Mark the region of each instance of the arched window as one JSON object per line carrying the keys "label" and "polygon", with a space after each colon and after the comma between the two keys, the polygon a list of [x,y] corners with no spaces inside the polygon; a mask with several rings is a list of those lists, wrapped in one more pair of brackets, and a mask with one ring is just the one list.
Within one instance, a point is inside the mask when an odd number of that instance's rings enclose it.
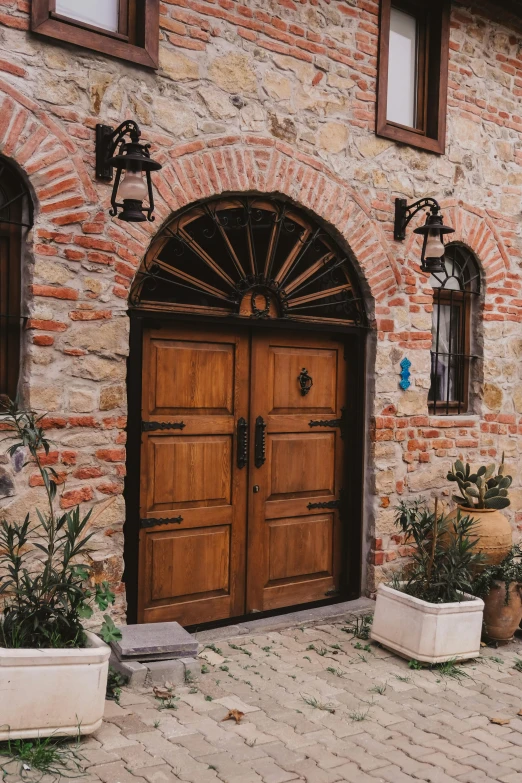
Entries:
{"label": "arched window", "polygon": [[130,299],[132,305],[145,308],[250,318],[286,318],[302,321],[336,322],[366,325],[364,306],[350,260],[320,225],[300,209],[273,196],[237,196],[216,199],[188,208],[173,218],[157,235],[135,280]]}
{"label": "arched window", "polygon": [[428,399],[431,412],[439,414],[456,414],[465,413],[469,410],[470,380],[473,360],[477,357],[473,354],[472,325],[472,317],[476,314],[478,297],[480,290],[480,273],[473,253],[465,247],[456,243],[446,245],[445,262],[445,272],[431,274],[430,283],[434,290],[432,329],[431,372],[431,385]]}
{"label": "arched window", "polygon": [[20,364],[22,316],[21,307],[21,260],[23,232],[32,225],[32,206],[28,191],[21,177],[7,161],[0,157],[0,399],[5,397],[16,398]]}

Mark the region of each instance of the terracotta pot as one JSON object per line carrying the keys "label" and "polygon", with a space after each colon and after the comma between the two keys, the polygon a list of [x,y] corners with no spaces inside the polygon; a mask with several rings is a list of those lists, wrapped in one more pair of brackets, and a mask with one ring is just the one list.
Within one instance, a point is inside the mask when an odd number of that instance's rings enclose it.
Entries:
{"label": "terracotta pot", "polygon": [[[512,546],[512,528],[506,517],[498,509],[470,509],[458,506],[462,515],[468,515],[477,521],[472,536],[478,538],[479,542],[475,550],[481,552],[484,556],[484,562],[476,569],[480,571],[490,565],[497,565],[506,557]],[[448,515],[450,520],[457,516],[457,508]]]}
{"label": "terracotta pot", "polygon": [[508,604],[505,603],[506,593],[505,582],[495,580],[491,589],[484,601],[485,605],[483,618],[484,622],[485,634],[488,639],[496,641],[510,641],[522,620],[522,600],[520,591],[521,587],[518,583],[511,583],[508,590]]}

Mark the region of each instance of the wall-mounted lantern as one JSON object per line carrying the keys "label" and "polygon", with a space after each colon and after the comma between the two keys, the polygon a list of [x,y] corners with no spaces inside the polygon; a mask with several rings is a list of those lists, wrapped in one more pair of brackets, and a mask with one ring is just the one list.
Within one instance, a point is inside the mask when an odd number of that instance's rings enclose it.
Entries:
{"label": "wall-mounted lantern", "polygon": [[414,232],[423,236],[423,244],[421,258],[421,270],[426,273],[444,272],[444,251],[443,236],[454,232],[453,228],[444,225],[438,202],[432,198],[424,198],[408,206],[406,199],[395,198],[394,239],[401,241],[405,239],[407,226],[416,213],[425,208],[429,208],[424,226],[414,229]]}
{"label": "wall-mounted lantern", "polygon": [[[141,131],[135,121],[124,121],[117,129],[101,124],[96,124],[96,178],[112,182],[114,166],[116,173],[112,194],[110,214],[128,222],[142,222],[146,220],[153,221],[154,200],[151,179],[151,171],[157,171],[163,167],[150,158],[150,144],[140,144]],[[143,206],[143,201],[148,201],[148,206]],[[124,139],[128,134],[130,141]]]}

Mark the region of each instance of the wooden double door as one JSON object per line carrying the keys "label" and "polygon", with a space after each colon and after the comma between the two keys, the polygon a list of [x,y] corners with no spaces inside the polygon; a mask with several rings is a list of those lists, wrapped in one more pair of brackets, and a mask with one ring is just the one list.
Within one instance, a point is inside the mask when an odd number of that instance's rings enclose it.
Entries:
{"label": "wooden double door", "polygon": [[321,600],[338,593],[342,572],[340,500],[343,481],[343,456],[346,445],[341,438],[341,420],[347,380],[342,342],[334,338],[295,332],[215,327],[177,327],[145,330],[143,350],[141,480],[138,622],[177,621],[186,626]]}

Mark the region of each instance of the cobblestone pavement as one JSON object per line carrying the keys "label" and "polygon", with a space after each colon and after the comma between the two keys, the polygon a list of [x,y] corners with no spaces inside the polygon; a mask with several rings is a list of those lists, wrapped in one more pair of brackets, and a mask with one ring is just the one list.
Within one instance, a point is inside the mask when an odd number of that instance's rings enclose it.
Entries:
{"label": "cobblestone pavement", "polygon": [[[175,687],[171,701],[157,699],[150,688],[123,691],[119,704],[107,702],[106,719],[101,729],[80,745],[87,772],[83,783],[171,783],[179,780],[194,783],[283,783],[287,781],[371,783],[416,781],[478,783],[522,783],[522,679],[522,673],[513,667],[522,651],[520,640],[497,650],[484,647],[481,659],[456,668],[452,665],[432,670],[416,669],[378,646],[352,638],[343,622],[284,630],[220,642],[211,650],[207,648],[204,672],[196,682]],[[239,724],[223,718],[234,708],[245,713]],[[505,719],[505,723],[492,723],[490,719]],[[8,774],[7,782],[17,778]]]}

